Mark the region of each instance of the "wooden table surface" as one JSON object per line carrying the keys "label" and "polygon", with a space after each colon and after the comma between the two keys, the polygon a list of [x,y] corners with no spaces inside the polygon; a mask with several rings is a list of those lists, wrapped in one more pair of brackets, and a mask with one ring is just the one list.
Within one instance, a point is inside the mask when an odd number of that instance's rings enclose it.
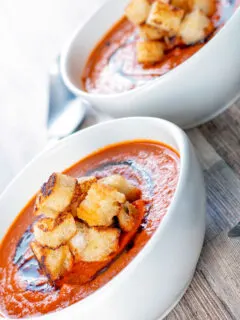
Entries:
{"label": "wooden table surface", "polygon": [[[0,21],[0,36],[1,40],[0,61],[0,193],[6,185],[27,162],[43,148],[46,143],[46,134],[45,123],[47,111],[48,93],[48,71],[52,62],[61,49],[70,34],[77,26],[85,21],[88,17],[105,0],[50,0],[35,1],[27,0],[1,0]],[[176,308],[167,316],[166,320],[194,320],[210,320],[240,319],[240,239],[228,239],[227,234],[228,230],[240,220],[240,100],[213,121],[187,132],[194,145],[204,169],[207,193],[207,227],[206,236],[202,252],[194,278],[186,294]]]}

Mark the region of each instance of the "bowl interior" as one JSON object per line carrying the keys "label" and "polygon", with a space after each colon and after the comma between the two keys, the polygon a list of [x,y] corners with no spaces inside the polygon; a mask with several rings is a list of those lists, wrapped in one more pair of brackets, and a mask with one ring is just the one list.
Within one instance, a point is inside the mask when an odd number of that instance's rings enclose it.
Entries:
{"label": "bowl interior", "polygon": [[129,119],[124,119],[109,121],[109,122],[97,125],[79,132],[63,140],[53,149],[42,153],[25,168],[6,189],[0,197],[0,210],[1,214],[0,235],[0,239],[3,237],[7,229],[20,211],[34,195],[42,184],[52,172],[58,172],[62,171],[87,155],[98,149],[110,144],[133,139],[150,139],[163,142],[178,150],[181,156],[182,151],[181,147],[184,134],[178,127],[166,121],[152,118],[133,118]]}
{"label": "bowl interior", "polygon": [[113,0],[108,0],[86,23],[83,27],[76,31],[76,32],[70,40],[69,44],[67,46],[67,52],[63,52],[62,57],[63,55],[66,64],[65,67],[66,71],[65,71],[68,76],[71,83],[82,90],[81,76],[89,55],[93,49],[103,36],[114,24],[119,19],[123,16],[124,9],[129,0]]}

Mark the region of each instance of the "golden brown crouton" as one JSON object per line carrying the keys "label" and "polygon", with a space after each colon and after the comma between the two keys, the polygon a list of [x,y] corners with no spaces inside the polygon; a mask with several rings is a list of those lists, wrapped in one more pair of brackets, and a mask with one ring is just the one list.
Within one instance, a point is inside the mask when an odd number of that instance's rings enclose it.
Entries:
{"label": "golden brown crouton", "polygon": [[44,197],[43,196],[40,190],[37,194],[34,207],[34,211],[33,211],[35,215],[43,215],[47,217],[54,218],[56,218],[59,213],[59,212],[46,207],[43,205],[41,205],[41,203]]}
{"label": "golden brown crouton", "polygon": [[131,1],[128,5],[125,10],[125,14],[128,19],[135,24],[140,24],[144,22],[147,18],[148,14],[149,14],[150,6],[149,2],[146,0],[131,0]]}
{"label": "golden brown crouton", "polygon": [[124,203],[126,204],[123,204],[121,209],[118,214],[118,219],[120,227],[123,231],[128,232],[132,230],[136,222],[137,211],[136,207],[128,202]]}
{"label": "golden brown crouton", "polygon": [[84,221],[90,226],[108,226],[112,224],[113,217],[116,216],[120,208],[120,204],[124,203],[126,199],[124,194],[118,192],[115,188],[99,183],[94,183],[89,190],[87,195],[85,199],[81,203],[77,210],[77,214],[78,218]]}
{"label": "golden brown crouton", "polygon": [[76,222],[77,230],[77,231],[73,238],[71,238],[68,244],[71,251],[74,257],[74,261],[78,263],[81,259],[81,255],[82,251],[86,248],[87,244],[87,237],[89,228],[83,223],[79,222]]}
{"label": "golden brown crouton", "polygon": [[55,217],[67,207],[71,202],[75,188],[76,184],[76,179],[66,175],[59,173],[53,173],[49,178],[47,182],[43,184],[42,188],[37,197],[35,207],[35,214],[38,215],[42,215],[42,214],[46,216]]}
{"label": "golden brown crouton", "polygon": [[117,189],[120,193],[123,193],[128,201],[134,201],[140,198],[141,194],[141,192],[138,188],[133,185],[124,177],[120,175],[116,174],[117,175],[113,175],[100,179],[99,182],[110,186]]}
{"label": "golden brown crouton", "polygon": [[92,185],[93,183],[97,182],[97,178],[95,176],[91,176],[87,177],[88,176],[84,177],[81,177],[76,180],[78,180],[78,184],[80,185],[82,193],[85,193],[86,194]]}
{"label": "golden brown crouton", "polygon": [[96,261],[103,261],[109,258],[110,255],[118,250],[119,244],[120,230],[115,228],[104,228],[94,227],[88,229],[87,240],[87,245],[80,255],[82,261],[89,261],[87,262]]}
{"label": "golden brown crouton", "polygon": [[214,0],[193,0],[193,8],[196,9],[202,10],[206,15],[210,17],[215,13],[216,9],[216,1]]}
{"label": "golden brown crouton", "polygon": [[152,5],[147,21],[147,24],[151,25],[163,31],[170,33],[172,37],[173,36],[176,35],[179,29],[181,21],[184,15],[184,10],[174,7],[169,4],[163,3],[159,1],[155,1]]}
{"label": "golden brown crouton", "polygon": [[90,176],[92,177],[82,177],[78,179],[77,178],[77,183],[75,188],[73,197],[70,205],[69,210],[75,218],[77,215],[77,209],[82,201],[84,200],[86,196],[88,191],[93,183],[97,182],[97,181],[96,177]]}
{"label": "golden brown crouton", "polygon": [[164,44],[158,41],[141,41],[137,42],[137,59],[139,63],[149,64],[158,62],[162,60],[164,56]]}
{"label": "golden brown crouton", "polygon": [[56,249],[52,249],[45,247],[43,247],[35,241],[31,243],[31,248],[38,261],[40,266],[51,281],[54,281],[60,278],[65,272],[70,271],[73,265],[73,258],[68,246],[65,245],[60,247]]}
{"label": "golden brown crouton", "polygon": [[77,230],[75,221],[73,217],[70,213],[61,213],[56,219],[46,218],[41,219],[36,222],[33,228],[36,241],[43,246],[46,246],[50,248],[54,249],[65,243],[74,236]]}
{"label": "golden brown crouton", "polygon": [[163,38],[164,34],[164,32],[152,26],[145,24],[143,24],[139,26],[139,34],[142,39],[147,40],[158,40]]}
{"label": "golden brown crouton", "polygon": [[184,10],[186,12],[190,12],[192,10],[193,6],[193,0],[172,0],[171,3],[174,7],[180,8]]}
{"label": "golden brown crouton", "polygon": [[197,9],[185,16],[180,28],[179,35],[181,36],[182,40],[185,44],[193,44],[199,41],[204,40],[209,33],[213,30],[213,26],[211,22],[202,11],[201,11]]}

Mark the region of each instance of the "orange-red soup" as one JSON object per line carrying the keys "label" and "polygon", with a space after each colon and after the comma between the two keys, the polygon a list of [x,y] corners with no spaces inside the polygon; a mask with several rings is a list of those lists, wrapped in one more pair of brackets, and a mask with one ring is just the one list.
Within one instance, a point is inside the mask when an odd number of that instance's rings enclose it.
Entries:
{"label": "orange-red soup", "polygon": [[100,150],[81,160],[65,171],[67,174],[77,177],[88,175],[95,175],[99,178],[116,173],[123,175],[141,189],[143,201],[138,201],[139,217],[138,225],[134,230],[121,236],[118,255],[107,266],[105,262],[81,262],[75,265],[72,271],[54,285],[50,283],[40,269],[28,246],[33,237],[31,226],[36,218],[32,213],[35,198],[31,200],[18,216],[9,230],[2,242],[0,248],[0,312],[4,315],[10,317],[28,317],[43,314],[64,308],[86,297],[109,281],[123,269],[139,252],[153,234],[166,213],[176,189],[179,173],[180,159],[178,154],[168,146],[152,141],[134,141],[110,146]]}
{"label": "orange-red soup", "polygon": [[[125,18],[121,18],[95,47],[89,57],[82,75],[81,80],[84,90],[89,92],[106,94],[119,93],[135,88],[144,84],[151,80],[158,78],[179,65],[189,58],[200,49],[210,39],[208,38],[203,42],[193,45],[179,45],[173,49],[169,49],[166,53],[165,58],[161,61],[152,65],[145,66],[137,62],[136,57],[136,43],[139,38],[137,27]],[[226,0],[217,1],[216,11],[211,19],[216,31],[227,21],[239,4],[238,0],[236,1]]]}

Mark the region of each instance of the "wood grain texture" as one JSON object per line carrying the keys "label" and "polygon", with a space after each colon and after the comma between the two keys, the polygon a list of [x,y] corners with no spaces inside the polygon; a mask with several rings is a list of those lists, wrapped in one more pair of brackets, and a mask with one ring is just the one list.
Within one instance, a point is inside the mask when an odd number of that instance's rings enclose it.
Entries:
{"label": "wood grain texture", "polygon": [[[240,239],[231,239],[227,237],[227,231],[240,220],[240,151],[239,144],[240,100],[228,110],[214,120],[202,126],[198,129],[190,130],[188,134],[197,152],[200,161],[203,167],[207,193],[207,223],[206,234],[203,249],[201,255],[192,283],[183,298],[173,311],[166,318],[166,320],[193,320],[240,320]],[[229,152],[224,152],[226,148]]]}
{"label": "wood grain texture", "polygon": [[[48,102],[48,71],[53,60],[57,56],[68,37],[77,26],[83,23],[95,9],[106,0],[91,0],[91,6],[88,2],[81,0],[54,0],[50,1],[10,0],[1,0],[0,21],[1,52],[0,67],[0,192],[10,180],[32,157],[42,149],[46,142],[46,133],[45,124]],[[193,130],[187,132],[196,150],[204,171],[207,193],[207,227],[205,240],[202,252],[193,281],[181,301],[176,307],[165,319],[170,320],[240,320],[240,239],[227,239],[227,232],[240,218],[240,99],[224,113],[212,121]],[[95,114],[84,125],[88,126],[99,120]]]}
{"label": "wood grain texture", "polygon": [[204,125],[199,128],[201,132],[207,140],[212,146],[216,151],[233,170],[240,176],[240,112],[240,98],[233,106],[220,116]]}

